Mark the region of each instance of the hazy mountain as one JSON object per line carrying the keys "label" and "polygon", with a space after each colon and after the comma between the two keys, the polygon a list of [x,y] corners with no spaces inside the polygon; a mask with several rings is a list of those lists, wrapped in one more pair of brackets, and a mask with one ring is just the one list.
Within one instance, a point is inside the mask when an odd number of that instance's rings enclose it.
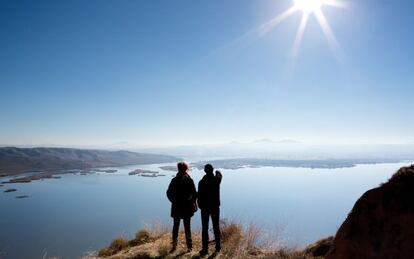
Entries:
{"label": "hazy mountain", "polygon": [[245,143],[234,141],[226,144],[204,145],[196,145],[134,149],[136,151],[148,153],[160,153],[183,157],[190,160],[206,160],[217,159],[240,158],[282,159],[299,159],[303,160],[316,159],[381,159],[404,160],[414,160],[414,145],[382,145],[378,144],[364,145],[333,145],[311,144],[289,139],[274,141],[267,139],[263,139]]}
{"label": "hazy mountain", "polygon": [[254,144],[266,144],[275,143],[273,140],[265,138],[261,139],[259,139],[252,142]]}
{"label": "hazy mountain", "polygon": [[167,162],[174,162],[178,158],[171,156],[155,154],[139,153],[127,151],[113,151],[95,150],[64,148],[26,148],[4,147],[0,149],[0,175],[7,175],[16,174],[29,171],[44,171],[68,169],[80,169],[97,167],[118,166],[133,164],[147,164]]}

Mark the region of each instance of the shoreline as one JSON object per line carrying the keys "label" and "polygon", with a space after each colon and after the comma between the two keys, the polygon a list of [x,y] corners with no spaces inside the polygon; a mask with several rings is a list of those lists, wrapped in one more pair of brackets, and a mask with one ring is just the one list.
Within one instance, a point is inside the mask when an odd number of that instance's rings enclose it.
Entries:
{"label": "shoreline", "polygon": [[[391,159],[387,160],[383,159],[330,159],[308,160],[290,160],[268,159],[257,159],[241,158],[239,159],[220,159],[194,162],[190,162],[191,166],[201,170],[203,169],[204,164],[209,163],[213,164],[217,170],[235,170],[245,168],[252,168],[271,167],[278,168],[282,167],[293,168],[324,169],[330,169],[351,168],[360,165],[370,165],[394,163],[412,163],[414,160],[400,159]],[[160,163],[150,163],[138,164],[132,163],[134,164],[108,165],[96,167],[74,168],[65,168],[55,169],[51,168],[43,170],[33,170],[27,169],[27,170],[8,173],[0,173],[0,184],[21,183],[28,183],[32,181],[44,179],[56,179],[60,178],[59,175],[80,173],[82,175],[99,172],[112,173],[118,171],[110,168],[129,166],[139,166],[157,164],[162,164]],[[176,165],[164,165],[157,168],[167,171],[176,171]],[[2,179],[9,177],[14,177],[8,181],[1,181]],[[167,164],[173,162],[165,162]]]}

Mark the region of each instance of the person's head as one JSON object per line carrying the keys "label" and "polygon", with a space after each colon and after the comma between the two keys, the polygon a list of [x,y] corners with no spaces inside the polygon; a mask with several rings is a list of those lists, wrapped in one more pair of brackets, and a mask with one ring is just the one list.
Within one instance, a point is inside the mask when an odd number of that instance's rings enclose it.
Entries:
{"label": "person's head", "polygon": [[177,166],[178,172],[183,173],[187,173],[189,169],[189,167],[188,163],[184,162],[185,161],[181,161],[177,163]]}
{"label": "person's head", "polygon": [[213,173],[214,169],[212,165],[210,164],[206,164],[204,167],[204,168],[205,173]]}

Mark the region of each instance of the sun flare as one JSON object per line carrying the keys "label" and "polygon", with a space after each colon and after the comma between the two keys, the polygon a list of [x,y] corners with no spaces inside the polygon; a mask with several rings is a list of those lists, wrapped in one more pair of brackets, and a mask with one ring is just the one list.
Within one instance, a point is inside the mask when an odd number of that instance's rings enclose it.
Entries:
{"label": "sun flare", "polygon": [[314,12],[320,9],[323,4],[325,4],[325,1],[323,0],[294,0],[294,5],[297,10],[301,10],[303,12],[307,14]]}
{"label": "sun flare", "polygon": [[330,47],[338,61],[341,61],[343,57],[343,53],[339,44],[335,36],[334,32],[330,26],[328,21],[323,12],[322,8],[323,6],[339,8],[348,8],[348,0],[292,0],[292,6],[283,12],[261,25],[255,30],[241,38],[244,39],[253,35],[254,38],[260,38],[265,36],[273,30],[274,28],[297,12],[301,12],[302,16],[296,36],[293,45],[292,52],[294,59],[298,56],[303,37],[310,17],[313,16],[319,24],[328,42]]}

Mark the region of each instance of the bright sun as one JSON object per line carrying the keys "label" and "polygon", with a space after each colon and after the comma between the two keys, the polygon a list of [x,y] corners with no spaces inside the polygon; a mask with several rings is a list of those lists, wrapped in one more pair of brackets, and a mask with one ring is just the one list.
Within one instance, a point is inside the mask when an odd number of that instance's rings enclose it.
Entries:
{"label": "bright sun", "polygon": [[297,12],[301,12],[302,16],[295,39],[293,46],[293,57],[296,58],[298,54],[303,37],[310,16],[314,16],[319,24],[326,37],[328,42],[336,57],[341,61],[342,52],[339,44],[329,23],[322,10],[322,6],[329,6],[339,8],[348,8],[348,0],[292,0],[292,6],[288,9],[273,18],[267,22],[259,26],[256,32],[258,37],[263,37],[275,28],[279,24]]}
{"label": "bright sun", "polygon": [[299,10],[303,11],[303,12],[308,14],[319,10],[320,8],[325,2],[324,0],[294,0],[294,6]]}

